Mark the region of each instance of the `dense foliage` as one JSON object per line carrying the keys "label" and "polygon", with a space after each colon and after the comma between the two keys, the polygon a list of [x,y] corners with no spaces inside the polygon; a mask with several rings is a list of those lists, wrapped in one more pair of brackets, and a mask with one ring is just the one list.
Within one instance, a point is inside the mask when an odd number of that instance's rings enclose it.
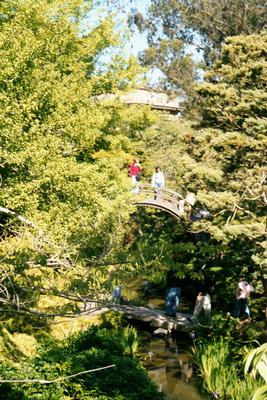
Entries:
{"label": "dense foliage", "polygon": [[[145,233],[141,227],[140,244],[136,248],[137,258],[139,253],[152,271],[151,264],[155,267],[157,278],[161,274],[161,280],[166,282],[166,275],[170,266],[177,280],[186,277],[193,279],[208,279],[212,281],[220,308],[231,310],[236,282],[244,275],[255,285],[255,301],[265,290],[266,295],[266,130],[266,53],[267,35],[263,34],[237,37],[228,40],[222,51],[221,59],[207,75],[206,82],[198,86],[200,97],[201,123],[186,121],[171,121],[165,120],[148,130],[144,136],[145,154],[149,152],[148,170],[152,171],[152,163],[162,166],[167,178],[167,186],[179,191],[184,195],[189,190],[197,195],[198,202],[195,208],[209,210],[210,218],[189,222],[183,221],[178,225],[168,218],[154,219],[144,217],[148,228]],[[263,300],[257,299],[258,304],[264,304]],[[146,238],[150,245],[143,244]]]}
{"label": "dense foliage", "polygon": [[[251,377],[244,378],[244,374],[242,362],[242,356],[237,357],[234,353],[229,342],[221,337],[221,338],[199,346],[195,350],[195,359],[204,383],[205,392],[210,394],[213,398],[237,400],[245,400],[252,397],[259,383],[254,381]],[[235,358],[233,362],[233,353]]]}
{"label": "dense foliage", "polygon": [[159,0],[152,0],[146,16],[137,11],[133,20],[140,29],[147,31],[149,47],[141,57],[144,64],[154,67],[159,68],[165,77],[164,82],[165,87],[175,89],[182,89],[191,97],[193,93],[193,81],[197,75],[197,66],[194,61],[193,50],[198,51],[202,54],[206,64],[210,65],[227,37],[239,35],[249,35],[266,29],[267,23],[266,16],[267,8],[265,0],[252,1],[234,0],[223,0],[219,2],[214,0],[187,1],[183,0],[168,0],[163,3]]}
{"label": "dense foliage", "polygon": [[[60,1],[41,0],[37,2],[13,0],[0,3],[0,128],[1,132],[0,163],[0,254],[1,258],[0,313],[2,320],[0,343],[2,378],[53,379],[114,363],[116,368],[45,386],[41,383],[17,385],[7,383],[0,386],[0,396],[11,399],[50,399],[92,398],[107,400],[162,398],[150,382],[141,365],[133,356],[137,349],[137,334],[130,328],[120,331],[94,328],[65,342],[49,342],[54,315],[73,316],[87,300],[106,301],[114,283],[136,275],[145,277],[163,289],[168,285],[182,285],[182,294],[192,306],[198,282],[208,281],[213,289],[213,307],[223,311],[232,310],[235,286],[240,277],[246,277],[255,288],[251,311],[260,335],[247,337],[261,339],[264,301],[262,293],[267,297],[266,193],[267,69],[267,32],[225,38],[235,34],[257,32],[265,25],[266,2],[258,1],[250,8],[250,2],[224,1],[223,6],[214,2],[152,2],[149,16],[150,46],[143,60],[165,71],[169,84],[198,92],[198,112],[201,117],[198,121],[170,119],[152,112],[146,107],[127,107],[118,101],[118,94],[135,85],[140,68],[134,59],[125,58],[111,17],[93,23],[86,13],[93,8],[90,3],[78,0]],[[142,180],[149,180],[156,164],[161,166],[167,178],[167,186],[185,195],[188,191],[196,194],[197,202],[189,218],[181,218],[179,223],[171,216],[152,210],[137,210],[133,207],[127,170],[128,162],[136,155],[142,159]],[[204,375],[215,362],[208,392],[218,390],[226,397],[244,398],[246,392],[253,392],[258,382],[240,383],[243,352],[236,358],[235,334],[231,330],[231,335],[223,341],[200,343],[198,364]],[[212,63],[210,48],[218,52],[224,41],[220,56],[206,75],[204,83],[192,88],[195,72],[191,58],[185,55],[184,43],[191,43],[198,34]],[[221,392],[230,385],[230,379],[238,382],[236,393]],[[208,218],[197,219],[197,210],[208,210]],[[48,340],[38,354],[38,347],[45,336]],[[227,336],[227,326],[216,337]],[[235,356],[236,366],[229,366]]]}
{"label": "dense foliage", "polygon": [[[49,313],[60,304],[66,308],[72,300],[79,300],[83,296],[98,296],[102,282],[106,282],[107,272],[104,267],[94,272],[94,265],[115,259],[123,237],[123,225],[129,214],[129,183],[125,172],[138,133],[153,121],[149,111],[136,108],[131,109],[104,95],[125,90],[133,84],[139,68],[133,59],[125,59],[118,51],[111,59],[105,56],[106,52],[121,46],[117,35],[113,30],[112,19],[105,19],[91,27],[92,21],[86,18],[86,11],[91,7],[88,3],[80,1],[52,2],[45,0],[37,2],[1,1],[0,64],[0,86],[1,108],[0,114],[1,140],[0,158],[1,190],[0,198],[1,238],[1,307],[5,310],[27,312],[41,308]],[[57,296],[47,299],[46,294]],[[58,302],[60,296],[64,301]]]}
{"label": "dense foliage", "polygon": [[263,379],[266,378],[266,344],[253,349],[258,343],[255,339],[258,333],[258,327],[250,325],[246,322],[242,321],[238,322],[238,330],[237,328],[236,319],[219,314],[214,317],[214,326],[208,335],[209,340],[207,342],[207,332],[200,333],[194,341],[193,351],[194,353],[194,360],[204,384],[202,389],[213,398],[238,400],[236,399],[247,399],[258,400],[262,398],[261,396],[257,397],[266,387],[262,387]]}
{"label": "dense foliage", "polygon": [[[158,391],[155,385],[150,380],[144,368],[138,359],[127,355],[128,351],[129,338],[132,331],[128,329],[123,335],[121,330],[92,327],[86,331],[67,340],[59,342],[53,341],[48,342],[40,349],[37,357],[30,359],[20,359],[20,365],[13,362],[4,362],[0,363],[1,379],[52,380],[59,378],[58,382],[47,384],[38,383],[10,384],[0,384],[0,399],[19,400],[41,399],[66,400],[74,399],[85,400],[93,399],[98,400],[109,400],[113,399],[120,400],[148,400],[152,398],[156,400],[164,400],[164,395]],[[114,367],[69,378],[65,378],[86,371],[113,365]],[[19,356],[18,349],[13,348],[13,361]]]}

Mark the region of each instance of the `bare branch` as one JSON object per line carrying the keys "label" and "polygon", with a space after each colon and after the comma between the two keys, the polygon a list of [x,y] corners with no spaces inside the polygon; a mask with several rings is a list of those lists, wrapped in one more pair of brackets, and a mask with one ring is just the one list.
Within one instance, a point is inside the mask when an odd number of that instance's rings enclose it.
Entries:
{"label": "bare branch", "polygon": [[37,227],[33,222],[29,220],[17,213],[13,211],[3,207],[0,207],[0,212],[10,215],[14,217],[27,225],[28,225],[34,228],[38,228]]}
{"label": "bare branch", "polygon": [[25,287],[21,286],[20,287],[21,290],[26,291],[38,290],[40,294],[51,294],[55,296],[61,297],[72,301],[83,302],[90,300],[86,297],[83,297],[79,295],[71,293],[60,291],[58,289],[54,288],[45,288],[38,286],[37,286],[30,284],[30,286],[29,287]]}
{"label": "bare branch", "polygon": [[[101,306],[93,308],[89,310],[80,311],[79,313],[61,312],[63,313],[44,313],[34,310],[30,310],[25,308],[21,306],[20,309],[1,309],[0,307],[0,313],[20,314],[29,315],[33,315],[39,317],[47,318],[52,317],[67,317],[72,319],[77,318],[84,315],[88,315],[103,308],[103,304]],[[0,303],[6,304],[17,307],[17,304],[8,302],[5,300],[0,299]]]}
{"label": "bare branch", "polygon": [[80,375],[94,372],[107,369],[112,368],[116,366],[117,365],[113,364],[105,367],[102,367],[90,370],[82,371],[78,373],[63,377],[58,378],[53,380],[33,379],[34,380],[28,379],[20,379],[8,380],[4,380],[0,379],[0,383],[34,383],[45,384],[49,384],[53,383],[58,382],[72,378]]}

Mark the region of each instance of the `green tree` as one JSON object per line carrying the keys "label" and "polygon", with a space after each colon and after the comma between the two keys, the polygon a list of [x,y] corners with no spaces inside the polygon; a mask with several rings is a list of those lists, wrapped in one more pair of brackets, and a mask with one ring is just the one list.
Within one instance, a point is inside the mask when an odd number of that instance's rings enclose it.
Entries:
{"label": "green tree", "polygon": [[[157,389],[156,385],[149,377],[147,372],[143,366],[141,360],[134,356],[132,352],[135,348],[134,344],[137,340],[137,335],[133,328],[127,329],[125,333],[121,330],[100,328],[93,326],[86,331],[62,341],[49,340],[39,347],[38,355],[34,357],[21,359],[15,363],[0,362],[1,379],[0,386],[0,398],[14,400],[22,399],[29,400],[39,399],[44,400],[50,398],[54,400],[68,400],[76,398],[87,400],[147,400],[152,398],[156,400],[165,400],[165,395]],[[5,381],[14,381],[16,378],[23,382],[2,382]],[[57,381],[44,385],[45,381]],[[100,370],[93,372],[88,372],[99,368]]]}
{"label": "green tree", "polygon": [[212,0],[187,1],[183,0],[168,0],[163,2],[159,0],[152,0],[146,18],[137,12],[133,22],[142,30],[146,30],[149,46],[141,58],[145,64],[160,69],[166,78],[164,83],[167,87],[175,89],[183,89],[188,95],[192,97],[193,85],[192,80],[196,80],[196,67],[188,51],[188,45],[193,45],[195,50],[203,53],[205,61],[209,65],[216,55],[227,37],[257,33],[266,28],[266,18],[267,6],[264,0],[249,1],[237,0],[223,0],[219,2]]}
{"label": "green tree", "polygon": [[[203,139],[206,150],[198,155],[202,160],[209,157],[221,171],[221,177],[218,182],[220,189],[213,192],[200,194],[201,199],[207,206],[216,199],[221,208],[220,216],[217,214],[216,223],[217,227],[211,229],[216,237],[222,236],[222,240],[229,238],[243,238],[244,242],[250,244],[255,265],[257,261],[266,293],[266,269],[263,262],[266,249],[266,147],[266,52],[267,34],[263,33],[257,35],[243,36],[227,39],[226,44],[223,48],[220,60],[207,76],[208,82],[200,86],[198,90],[202,100],[202,120],[207,129],[203,129],[195,139],[197,141]],[[230,196],[228,199],[229,203],[225,210],[221,201],[226,195]]]}
{"label": "green tree", "polygon": [[66,303],[79,299],[81,294],[88,296],[97,294],[107,277],[107,269],[94,270],[94,264],[115,258],[123,236],[123,225],[129,214],[129,183],[125,173],[125,167],[131,158],[132,143],[138,135],[152,121],[148,113],[139,108],[127,109],[116,100],[105,97],[105,93],[117,93],[131,86],[139,69],[135,60],[125,59],[119,50],[112,58],[106,57],[106,52],[120,47],[119,36],[113,31],[113,21],[104,18],[96,27],[91,27],[90,19],[86,18],[90,3],[77,0],[57,1],[41,0],[37,2],[13,0],[1,2],[0,9],[1,21],[0,44],[0,97],[1,101],[0,122],[1,136],[0,159],[1,192],[0,196],[1,240],[1,307],[6,311],[28,311],[43,304],[47,312],[53,310],[57,300],[50,296],[49,302],[45,294],[61,296]]}
{"label": "green tree", "polygon": [[[266,290],[266,157],[266,33],[256,35],[242,36],[227,39],[222,51],[220,59],[206,77],[206,82],[197,87],[200,99],[201,124],[188,121],[163,121],[156,126],[148,130],[144,137],[146,150],[150,149],[151,160],[162,167],[167,179],[167,186],[184,194],[188,191],[196,193],[198,202],[195,208],[208,210],[211,214],[209,218],[188,223],[180,222],[175,229],[167,219],[155,220],[140,237],[140,247],[148,256],[143,258],[149,266],[152,261],[157,272],[163,277],[170,267],[178,279],[189,276],[193,279],[206,277],[212,280],[216,287],[215,296],[218,296],[218,306],[225,309],[230,307],[233,301],[236,282],[244,275],[255,284],[257,296]],[[151,233],[151,226],[158,227],[157,233]],[[144,242],[146,238],[150,244],[146,249]],[[266,307],[262,300],[257,300],[259,305]],[[159,260],[155,254],[161,255]]]}

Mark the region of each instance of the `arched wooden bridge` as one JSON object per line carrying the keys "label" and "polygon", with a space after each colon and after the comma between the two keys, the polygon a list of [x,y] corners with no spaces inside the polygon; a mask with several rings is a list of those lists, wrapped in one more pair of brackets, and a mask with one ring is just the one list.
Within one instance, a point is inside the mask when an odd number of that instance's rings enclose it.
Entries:
{"label": "arched wooden bridge", "polygon": [[138,188],[138,193],[136,190],[136,196],[138,196],[134,204],[137,206],[150,207],[157,208],[167,212],[177,218],[183,218],[187,219],[191,213],[191,209],[194,204],[196,200],[195,195],[192,193],[187,194],[186,199],[179,193],[167,188],[157,189],[149,184],[141,184]]}

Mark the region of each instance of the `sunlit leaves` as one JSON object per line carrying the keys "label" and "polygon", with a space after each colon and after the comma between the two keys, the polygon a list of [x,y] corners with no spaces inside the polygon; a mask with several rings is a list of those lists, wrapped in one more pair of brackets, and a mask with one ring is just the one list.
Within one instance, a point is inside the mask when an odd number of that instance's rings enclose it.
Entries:
{"label": "sunlit leaves", "polygon": [[[140,132],[152,123],[149,113],[137,108],[131,110],[114,99],[107,103],[96,97],[100,94],[120,93],[131,86],[140,70],[135,59],[124,59],[119,55],[105,59],[106,51],[111,51],[120,43],[112,19],[108,18],[91,27],[85,16],[85,11],[91,7],[91,3],[78,0],[64,2],[43,0],[37,2],[13,0],[12,5],[7,1],[2,2],[6,16],[3,20],[0,35],[0,98],[1,102],[0,121],[1,139],[0,156],[1,190],[0,199],[1,205],[31,220],[34,228],[25,226],[17,220],[1,214],[2,253],[4,258],[2,264],[3,280],[7,286],[10,304],[19,301],[19,307],[36,305],[36,297],[32,296],[31,301],[24,303],[25,293],[41,286],[46,289],[55,287],[74,292],[74,283],[86,274],[87,294],[89,285],[99,288],[107,276],[104,268],[92,280],[87,266],[109,258],[114,259],[123,239],[124,225],[131,211],[127,165],[132,156],[131,139],[138,140]],[[18,300],[13,296],[19,291]],[[83,29],[81,33],[81,19],[83,19]],[[83,286],[80,291],[86,294]],[[22,293],[18,288],[24,286]]]}

